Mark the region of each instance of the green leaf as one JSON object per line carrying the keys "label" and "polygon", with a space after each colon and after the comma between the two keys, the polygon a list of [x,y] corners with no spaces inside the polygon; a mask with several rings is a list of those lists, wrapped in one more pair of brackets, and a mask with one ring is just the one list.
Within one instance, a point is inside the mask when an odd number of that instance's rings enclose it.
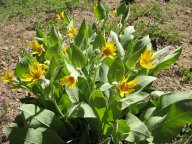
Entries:
{"label": "green leaf", "polygon": [[122,140],[126,139],[128,136],[130,131],[129,122],[128,124],[127,120],[124,120],[120,119],[122,120],[117,120],[116,125],[116,129],[117,129],[114,136],[114,140],[117,144],[118,143]]}
{"label": "green leaf", "polygon": [[64,24],[68,26],[70,22],[70,21],[66,12],[64,10],[64,19],[63,20]]}
{"label": "green leaf", "polygon": [[43,43],[47,46],[47,36],[43,31],[43,30],[38,28],[37,30],[36,28],[36,34],[37,38],[41,38]]}
{"label": "green leaf", "polygon": [[135,78],[135,80],[136,78],[138,82],[137,86],[138,84],[140,91],[144,89],[144,88],[150,84],[155,80],[158,78],[151,76],[140,76],[140,75]]}
{"label": "green leaf", "polygon": [[[120,37],[120,41],[124,47],[125,47],[126,44],[131,41],[134,37],[133,33],[135,32],[134,26],[127,26],[129,27],[125,28],[122,34],[120,34],[119,39]],[[123,49],[128,49],[126,48]]]}
{"label": "green leaf", "polygon": [[140,92],[138,93],[134,93],[126,95],[126,97],[120,100],[122,103],[122,110],[130,106],[131,105],[132,105],[138,102],[142,101],[147,97],[150,95],[148,93]]}
{"label": "green leaf", "polygon": [[130,113],[128,113],[126,120],[129,125],[130,129],[131,129],[128,136],[125,140],[129,142],[133,142],[135,143],[146,140],[146,139],[150,137],[150,134],[146,125],[137,118],[137,117]]}
{"label": "green leaf", "polygon": [[19,108],[23,113],[24,118],[25,126],[31,128],[36,128],[41,127],[48,128],[53,131],[57,133],[58,135],[65,136],[67,138],[68,135],[69,137],[69,133],[67,132],[62,131],[67,128],[57,116],[51,111],[44,109],[41,108],[37,106],[31,104],[27,104],[25,105],[24,105]]}
{"label": "green leaf", "polygon": [[59,64],[55,56],[56,55],[53,55],[50,62],[49,68],[46,74],[46,78],[50,79],[50,77],[51,77],[54,70],[56,68],[60,65]]}
{"label": "green leaf", "polygon": [[99,136],[102,135],[102,125],[106,120],[105,114],[107,109],[106,102],[105,98],[102,92],[100,91],[102,90],[95,90],[91,93],[89,101],[89,104],[93,109],[95,113],[96,117],[96,119],[92,119],[90,123],[92,128],[96,130],[96,131]]}
{"label": "green leaf", "polygon": [[44,56],[46,60],[52,60],[50,59],[54,56],[52,55],[58,56],[59,56],[59,55],[61,52],[59,48],[59,45],[57,44],[47,49],[45,55]]}
{"label": "green leaf", "polygon": [[81,101],[88,102],[91,92],[90,85],[88,81],[85,77],[78,77],[77,87],[79,88],[79,96],[80,94],[79,98],[80,100],[78,101]]}
{"label": "green leaf", "polygon": [[113,41],[116,45],[117,50],[119,55],[122,60],[123,58],[124,60],[125,52],[120,42],[119,41],[118,36],[115,32],[111,31],[110,33],[110,37],[111,37]]}
{"label": "green leaf", "polygon": [[183,126],[189,123],[192,123],[191,114],[192,116],[192,100],[184,100],[171,104],[167,114],[164,117],[160,118],[158,116],[158,120],[153,117],[149,118],[146,122],[146,123],[149,128],[149,130],[152,134],[154,138],[154,143],[164,143],[169,142],[182,130]]}
{"label": "green leaf", "polygon": [[153,75],[156,74],[161,71],[167,68],[168,68],[178,60],[180,55],[181,55],[182,49],[183,48],[179,48],[175,50],[175,51],[168,55],[166,57],[159,61],[158,65],[156,67],[152,72]]}
{"label": "green leaf", "polygon": [[67,117],[70,118],[96,118],[96,116],[93,110],[87,103],[83,102],[79,103],[77,103],[72,105],[68,111]]}
{"label": "green leaf", "polygon": [[95,112],[95,113],[98,117],[101,122],[103,118],[106,110],[106,101],[104,96],[101,90],[95,90],[91,93],[89,101],[89,105],[92,107]]}
{"label": "green leaf", "polygon": [[57,31],[55,26],[53,26],[48,36],[49,47],[52,47],[56,45],[57,44],[58,44],[60,37],[60,35],[58,31]]}
{"label": "green leaf", "polygon": [[109,68],[108,75],[108,81],[111,83],[115,81],[118,82],[123,79],[125,72],[124,64],[123,63],[121,59],[119,58],[121,57],[116,57],[116,58],[113,62]]}
{"label": "green leaf", "polygon": [[171,46],[168,46],[164,48],[159,50],[160,51],[157,51],[152,55],[158,59],[159,58],[171,48]]}
{"label": "green leaf", "polygon": [[98,32],[98,33],[93,43],[93,49],[97,49],[97,48],[101,49],[104,45],[105,47],[105,39],[102,33],[103,32]]}
{"label": "green leaf", "polygon": [[98,20],[102,20],[106,18],[106,11],[104,6],[100,3],[101,4],[99,4],[95,6],[94,7],[94,12],[96,16],[96,17]]}
{"label": "green leaf", "polygon": [[72,44],[71,46],[72,52],[72,63],[75,68],[77,67],[81,68],[85,66],[87,62],[87,58],[86,57],[82,52],[76,45]]}
{"label": "green leaf", "polygon": [[133,114],[135,115],[138,114],[143,111],[143,108],[145,108],[147,104],[147,100],[145,99],[142,100],[133,104],[128,107],[128,111]]}
{"label": "green leaf", "polygon": [[26,59],[27,58],[23,58],[18,64],[17,62],[15,74],[17,77],[17,78],[22,79],[23,78],[23,74],[25,74],[29,72],[28,67],[28,63]]}
{"label": "green leaf", "polygon": [[66,62],[65,63],[66,67],[70,75],[74,75],[72,76],[77,77],[80,75],[78,71],[74,68],[74,66]]}
{"label": "green leaf", "polygon": [[[107,76],[109,68],[106,64],[102,64],[99,70],[100,81],[106,83],[108,82],[108,80]],[[110,64],[109,63],[109,65],[110,65]]]}
{"label": "green leaf", "polygon": [[68,89],[66,85],[65,87],[66,93],[68,94],[69,98],[73,104],[74,103],[79,102],[79,93],[77,88],[73,86],[72,86],[69,88]]}
{"label": "green leaf", "polygon": [[129,13],[129,9],[125,2],[123,2],[117,9],[117,15],[121,17],[121,23],[125,23],[123,22],[128,19]]}
{"label": "green leaf", "polygon": [[87,32],[87,28],[86,24],[85,19],[84,19],[81,25],[77,35],[75,38],[75,45],[79,47],[80,47],[83,41],[87,39],[85,39]]}
{"label": "green leaf", "polygon": [[71,104],[71,100],[70,100],[68,95],[67,94],[63,94],[65,95],[62,95],[58,103],[58,106],[63,113],[65,115],[66,115],[69,108]]}
{"label": "green leaf", "polygon": [[165,109],[169,109],[170,105],[177,102],[184,100],[188,100],[192,99],[192,91],[186,91],[184,92],[180,92],[169,94],[165,94],[161,96],[157,104],[156,110],[154,111],[153,115],[164,115],[164,112],[168,111]]}
{"label": "green leaf", "polygon": [[54,132],[44,128],[40,128],[40,127],[36,129],[30,128],[12,127],[8,127],[4,129],[5,133],[8,138],[10,142],[10,144],[48,144],[52,143],[57,144],[65,144],[63,140],[54,133]]}
{"label": "green leaf", "polygon": [[134,67],[135,65],[139,60],[141,55],[147,46],[148,47],[150,45],[151,45],[149,36],[147,36],[142,39],[138,41],[137,42],[135,46],[133,47],[133,51],[131,51],[127,54],[129,54],[128,58],[126,62],[126,65],[128,69],[133,69],[133,65]]}
{"label": "green leaf", "polygon": [[157,108],[155,107],[151,107],[147,109],[142,112],[141,117],[140,115],[141,120],[146,120],[151,117],[151,116],[155,110]]}
{"label": "green leaf", "polygon": [[112,85],[108,83],[104,83],[99,89],[102,91],[104,91],[109,89],[114,85]]}

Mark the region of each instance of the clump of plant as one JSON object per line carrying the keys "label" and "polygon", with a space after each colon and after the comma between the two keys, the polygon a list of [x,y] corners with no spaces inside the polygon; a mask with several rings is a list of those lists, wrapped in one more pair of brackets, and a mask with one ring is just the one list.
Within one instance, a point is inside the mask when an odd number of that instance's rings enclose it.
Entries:
{"label": "clump of plant", "polygon": [[[89,27],[84,19],[78,31],[75,27],[74,21],[68,17],[66,13],[62,12],[57,15],[57,18],[60,23],[64,22],[64,26],[60,32],[57,27],[53,26],[48,34],[44,33],[40,28],[36,32],[36,36],[33,42],[28,45],[32,48],[30,53],[23,49],[23,58],[16,64],[16,70],[14,76],[10,71],[6,71],[2,77],[3,81],[11,83],[15,87],[23,88],[33,93],[37,97],[24,99],[27,103],[20,107],[21,114],[17,116],[14,122],[3,130],[11,143],[61,144],[70,143],[99,143],[103,144],[108,143],[161,143],[168,142],[178,134],[184,125],[191,122],[192,106],[191,92],[167,93],[156,91],[151,87],[157,73],[171,66],[180,56],[182,49],[179,48],[163,58],[163,54],[170,48],[166,47],[154,53],[149,36],[139,39],[134,37],[134,26],[125,26],[129,13],[129,9],[124,2],[117,9],[115,13],[119,19],[118,32],[110,31],[110,33],[105,32],[105,26],[110,12],[109,8],[101,4],[95,6],[94,9],[97,21]],[[151,99],[151,95],[156,95],[157,99]]]}

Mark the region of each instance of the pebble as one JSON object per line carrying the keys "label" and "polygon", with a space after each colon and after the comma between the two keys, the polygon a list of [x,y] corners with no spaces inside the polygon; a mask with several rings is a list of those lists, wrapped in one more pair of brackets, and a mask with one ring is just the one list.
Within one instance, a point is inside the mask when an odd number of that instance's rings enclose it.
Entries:
{"label": "pebble", "polygon": [[190,14],[191,11],[190,10],[186,10],[186,14]]}

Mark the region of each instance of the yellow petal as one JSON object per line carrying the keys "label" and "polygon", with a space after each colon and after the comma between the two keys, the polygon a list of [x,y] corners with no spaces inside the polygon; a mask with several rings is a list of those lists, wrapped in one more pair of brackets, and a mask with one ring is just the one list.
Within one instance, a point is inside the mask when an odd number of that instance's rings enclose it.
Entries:
{"label": "yellow petal", "polygon": [[29,82],[33,80],[33,76],[30,74],[24,74],[22,75],[23,77],[23,81]]}

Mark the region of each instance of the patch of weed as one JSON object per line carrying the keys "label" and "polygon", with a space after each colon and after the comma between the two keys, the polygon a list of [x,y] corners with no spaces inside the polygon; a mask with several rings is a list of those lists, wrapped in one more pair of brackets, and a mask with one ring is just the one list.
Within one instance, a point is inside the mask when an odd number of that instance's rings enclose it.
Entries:
{"label": "patch of weed", "polygon": [[56,12],[63,10],[71,9],[74,8],[79,7],[89,9],[91,8],[91,3],[87,0],[83,1],[75,0],[1,0],[0,3],[0,14],[1,12],[0,18],[0,22],[6,22],[10,20],[10,18],[14,17],[18,15],[24,16],[27,18],[31,17],[33,16],[38,17],[39,14],[43,12],[47,13]]}

